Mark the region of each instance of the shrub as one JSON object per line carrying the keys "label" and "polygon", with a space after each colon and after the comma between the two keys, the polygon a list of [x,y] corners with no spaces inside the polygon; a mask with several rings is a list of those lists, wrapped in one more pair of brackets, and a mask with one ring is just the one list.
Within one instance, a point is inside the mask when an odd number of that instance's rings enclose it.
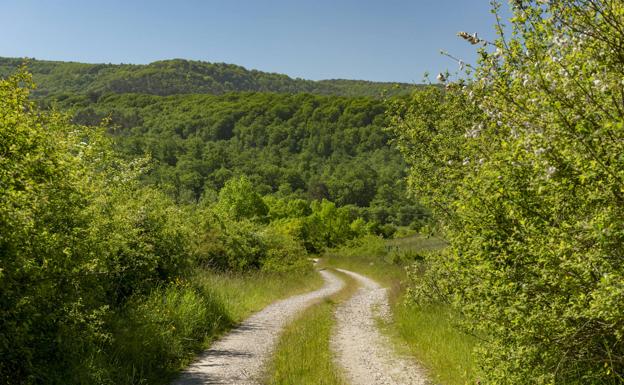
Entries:
{"label": "shrub", "polygon": [[[450,83],[445,91],[435,88],[416,93],[409,102],[396,104],[394,124],[399,146],[411,165],[410,186],[417,196],[427,199],[451,245],[450,251],[430,260],[426,279],[415,282],[419,301],[434,293],[459,307],[476,333],[485,337],[478,352],[484,381],[489,383],[518,384],[580,383],[591,384],[623,383],[624,373],[624,300],[622,287],[624,244],[623,186],[624,174],[624,119],[622,77],[624,70],[621,43],[624,39],[624,3],[598,0],[566,1],[526,1],[513,1],[512,37],[504,39],[504,30],[499,28],[499,39],[481,50],[481,59],[473,83]],[[461,35],[472,42],[484,42],[475,36]]]}

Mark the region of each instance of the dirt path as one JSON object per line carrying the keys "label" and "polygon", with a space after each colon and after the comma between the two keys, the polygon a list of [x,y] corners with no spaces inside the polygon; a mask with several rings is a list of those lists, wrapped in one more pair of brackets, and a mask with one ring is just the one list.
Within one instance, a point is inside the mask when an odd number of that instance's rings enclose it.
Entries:
{"label": "dirt path", "polygon": [[296,315],[311,304],[313,300],[334,294],[341,289],[344,284],[337,276],[326,271],[319,271],[326,283],[321,289],[276,302],[250,317],[237,328],[213,344],[211,348],[202,354],[197,361],[184,371],[174,385],[224,384],[231,385],[256,385],[265,363],[269,359],[281,331],[286,324]]}
{"label": "dirt path", "polygon": [[346,377],[352,385],[417,385],[428,384],[423,370],[414,362],[406,358],[398,357],[392,349],[387,337],[383,336],[379,331],[376,325],[376,317],[390,314],[386,290],[374,281],[364,276],[347,270],[337,269],[357,280],[361,287],[352,298],[340,305],[336,313],[337,321],[336,328],[331,343],[332,349],[335,353],[338,364],[345,370]]}

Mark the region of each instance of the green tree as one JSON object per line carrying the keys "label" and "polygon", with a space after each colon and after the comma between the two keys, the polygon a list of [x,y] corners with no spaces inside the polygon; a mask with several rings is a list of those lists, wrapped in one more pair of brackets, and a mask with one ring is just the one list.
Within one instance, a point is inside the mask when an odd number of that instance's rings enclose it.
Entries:
{"label": "green tree", "polygon": [[227,181],[219,193],[219,198],[217,204],[217,209],[226,214],[235,220],[248,219],[259,221],[265,221],[269,211],[269,209],[255,189],[251,182],[246,177],[242,176],[233,178]]}
{"label": "green tree", "polygon": [[[480,64],[472,71],[473,83],[448,83],[445,91],[431,89],[416,94],[411,101],[395,105],[394,129],[400,147],[411,167],[410,188],[429,203],[452,246],[446,254],[430,259],[427,277],[414,278],[412,292],[418,302],[440,297],[454,304],[465,316],[472,331],[483,338],[479,353],[483,382],[501,384],[616,384],[624,382],[624,337],[623,244],[624,116],[622,78],[624,71],[621,43],[624,39],[624,2],[593,0],[565,1],[525,1],[511,1],[513,13],[511,36],[499,26],[499,39],[482,48]],[[477,36],[461,35],[472,43],[483,43]]]}

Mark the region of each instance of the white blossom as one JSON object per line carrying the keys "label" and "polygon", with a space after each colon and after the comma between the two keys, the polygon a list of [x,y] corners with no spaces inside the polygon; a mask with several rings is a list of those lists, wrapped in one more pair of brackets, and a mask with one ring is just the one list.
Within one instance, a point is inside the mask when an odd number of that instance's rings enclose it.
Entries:
{"label": "white blossom", "polygon": [[546,174],[548,178],[552,177],[557,171],[557,168],[553,166],[549,166],[546,171]]}

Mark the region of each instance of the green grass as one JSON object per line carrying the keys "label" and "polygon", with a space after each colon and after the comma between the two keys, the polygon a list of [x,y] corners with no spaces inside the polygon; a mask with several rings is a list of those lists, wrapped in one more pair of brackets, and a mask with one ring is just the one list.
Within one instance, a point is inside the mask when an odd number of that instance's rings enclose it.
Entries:
{"label": "green grass", "polygon": [[416,262],[422,253],[431,252],[445,246],[445,242],[438,238],[427,238],[418,235],[400,239],[385,240],[368,236],[349,247],[328,252],[325,256],[324,263],[328,266],[345,268],[371,277],[390,289],[390,295],[393,317],[390,323],[381,325],[382,331],[388,334],[395,343],[397,350],[415,357],[427,370],[430,378],[436,383],[447,385],[462,385],[474,382],[475,365],[472,354],[476,339],[464,333],[457,326],[460,317],[446,305],[420,307],[405,301],[406,277],[405,266]]}
{"label": "green grass", "polygon": [[436,383],[450,385],[474,384],[474,371],[475,363],[473,359],[472,352],[475,342],[474,338],[461,332],[457,325],[459,321],[458,316],[446,306],[441,305],[421,307],[413,304],[404,305],[400,298],[393,305],[394,317],[393,322],[385,327],[385,331],[392,337],[400,349],[409,353],[429,369],[429,374]]}
{"label": "green grass", "polygon": [[337,304],[349,298],[357,288],[357,284],[351,277],[337,272],[346,283],[345,287],[338,293],[312,306],[306,310],[293,322],[287,326],[281,337],[271,363],[268,370],[265,382],[268,385],[347,385],[340,370],[334,365],[329,343],[335,321],[333,315]]}
{"label": "green grass", "polygon": [[201,270],[186,280],[180,280],[155,290],[146,297],[136,297],[110,321],[114,327],[108,344],[87,359],[96,374],[95,378],[85,379],[84,383],[121,384],[169,384],[178,372],[194,359],[196,353],[208,347],[212,341],[255,312],[263,308],[275,300],[322,287],[322,279],[316,272],[263,273],[227,274]]}
{"label": "green grass", "polygon": [[388,253],[387,241],[375,236],[366,236],[360,240],[358,244],[335,250],[331,250],[326,253],[321,261],[321,266],[338,267],[358,272],[371,277],[385,286],[391,286],[398,281],[405,278],[405,271],[403,267],[397,264],[392,263]]}
{"label": "green grass", "polygon": [[320,288],[324,284],[321,276],[315,272],[262,273],[232,274],[216,273],[207,271],[196,275],[193,279],[193,283],[202,288],[205,292],[215,296],[224,304],[230,318],[235,322],[239,322],[245,319],[252,313],[262,309],[275,300]]}

